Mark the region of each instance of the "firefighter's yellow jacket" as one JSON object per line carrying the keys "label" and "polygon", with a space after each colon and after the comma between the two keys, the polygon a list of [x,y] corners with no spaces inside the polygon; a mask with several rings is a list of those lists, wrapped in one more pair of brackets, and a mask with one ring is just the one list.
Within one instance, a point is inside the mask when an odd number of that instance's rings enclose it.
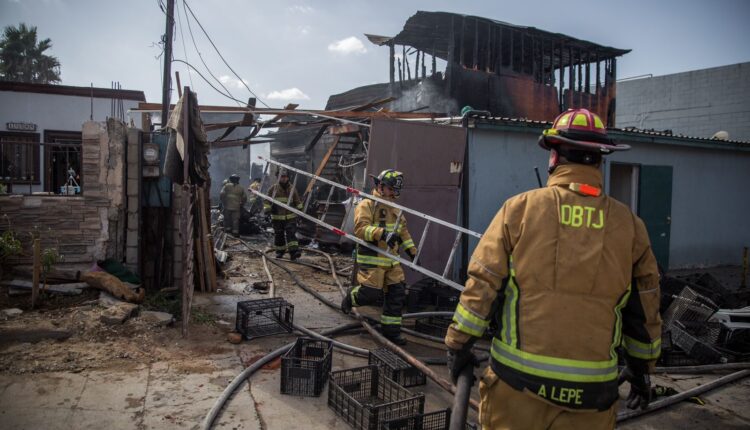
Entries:
{"label": "firefighter's yellow jacket", "polygon": [[660,354],[659,275],[644,223],[623,204],[601,193],[601,173],[596,167],[581,165],[560,165],[551,175],[545,188],[530,191],[510,198],[497,213],[479,243],[470,260],[467,281],[445,341],[448,348],[459,349],[473,337],[482,336],[493,318],[498,326],[491,345],[491,370],[501,379],[514,388],[543,398],[555,404],[572,409],[605,410],[617,400],[617,349],[620,345],[631,358],[644,361],[651,367]]}
{"label": "firefighter's yellow jacket", "polygon": [[222,188],[220,195],[220,200],[225,210],[232,211],[238,211],[242,205],[246,202],[247,198],[245,191],[241,185],[230,182],[227,182]]}
{"label": "firefighter's yellow jacket", "polygon": [[[385,204],[364,198],[356,207],[354,218],[354,234],[359,238],[384,250],[388,249],[385,239],[388,233],[395,230],[399,210]],[[404,277],[399,262],[362,246],[358,246],[356,259],[362,275],[362,270],[371,272],[371,276],[358,276],[360,282],[371,287],[382,288],[384,283],[389,284],[403,281]],[[416,253],[416,248],[406,225],[406,217],[402,216],[399,223],[398,230],[400,241],[390,251],[395,254],[401,250],[408,251],[413,257]],[[389,274],[383,278],[381,271],[395,269],[396,273]],[[377,197],[386,199],[375,189],[372,194]]]}
{"label": "firefighter's yellow jacket", "polygon": [[[267,195],[272,197],[280,202],[284,203],[299,210],[304,209],[298,193],[291,183],[287,183],[286,187],[281,186],[279,183],[275,183],[268,191]],[[264,208],[266,211],[270,211],[272,220],[282,221],[296,218],[296,214],[280,206],[273,204],[269,200],[264,200]]]}

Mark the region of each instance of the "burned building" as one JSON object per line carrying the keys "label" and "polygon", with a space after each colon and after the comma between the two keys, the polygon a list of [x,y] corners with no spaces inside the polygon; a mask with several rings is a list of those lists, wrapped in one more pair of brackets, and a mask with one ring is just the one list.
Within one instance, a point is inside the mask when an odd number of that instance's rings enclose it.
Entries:
{"label": "burned building", "polygon": [[[398,99],[386,106],[392,110],[404,112],[418,110],[456,114],[465,106],[487,111],[499,116],[549,121],[562,111],[572,107],[589,109],[599,113],[609,126],[614,126],[616,59],[630,50],[607,47],[587,41],[530,27],[519,26],[486,18],[452,13],[419,11],[407,20],[402,31],[393,37],[366,34],[371,43],[390,48],[389,82],[360,87],[329,97],[327,110],[341,109],[390,96]],[[439,70],[438,63],[445,69]]]}

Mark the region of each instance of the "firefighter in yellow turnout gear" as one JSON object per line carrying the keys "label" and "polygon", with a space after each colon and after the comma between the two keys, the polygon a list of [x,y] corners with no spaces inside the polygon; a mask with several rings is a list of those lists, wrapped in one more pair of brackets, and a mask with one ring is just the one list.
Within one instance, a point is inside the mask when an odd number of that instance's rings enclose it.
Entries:
{"label": "firefighter in yellow turnout gear", "polygon": [[[381,315],[381,331],[386,338],[399,345],[403,345],[407,342],[401,335],[401,317],[406,298],[406,291],[404,281],[404,272],[397,261],[364,247],[357,246],[356,261],[359,267],[356,280],[357,284],[349,290],[341,305],[343,312],[349,313],[352,307],[371,305],[383,302],[383,311]],[[401,250],[406,251],[409,258],[413,259],[416,253],[416,248],[406,226],[406,219],[402,216],[397,227],[398,210],[388,205],[365,199],[356,208],[354,218],[355,236],[384,250],[389,249],[395,254]],[[374,196],[393,201],[399,196],[403,183],[403,173],[388,168],[374,178],[375,184]]]}
{"label": "firefighter in yellow turnout gear", "polygon": [[[280,258],[288,251],[292,260],[298,259],[300,255],[299,246],[296,236],[296,214],[280,206],[273,204],[269,200],[264,200],[264,208],[266,212],[270,212],[274,234],[274,247],[276,252],[276,256]],[[280,202],[284,203],[299,210],[303,208],[301,200],[296,190],[289,182],[288,172],[284,169],[279,170],[279,181],[269,189],[267,194]]]}
{"label": "firefighter in yellow turnout gear", "polygon": [[224,221],[224,229],[235,236],[239,236],[239,224],[241,212],[241,207],[247,202],[247,197],[243,188],[239,183],[240,178],[238,174],[233,174],[229,177],[229,181],[225,182],[220,192],[220,200],[222,204]]}
{"label": "firefighter in yellow turnout gear", "polygon": [[[660,353],[659,274],[644,223],[628,207],[602,193],[601,155],[629,148],[610,141],[599,117],[583,108],[562,113],[540,139],[540,145],[550,151],[550,176],[546,187],[514,196],[505,202],[485,232],[470,260],[467,281],[445,341],[449,349],[449,369],[454,379],[465,366],[477,363],[470,348],[494,319],[498,326],[491,345],[491,363],[480,380],[480,423],[484,429],[614,429],[619,382],[627,379],[632,387],[626,405],[645,408],[650,400],[650,380],[648,375]],[[622,349],[627,366],[618,379],[618,348]]]}

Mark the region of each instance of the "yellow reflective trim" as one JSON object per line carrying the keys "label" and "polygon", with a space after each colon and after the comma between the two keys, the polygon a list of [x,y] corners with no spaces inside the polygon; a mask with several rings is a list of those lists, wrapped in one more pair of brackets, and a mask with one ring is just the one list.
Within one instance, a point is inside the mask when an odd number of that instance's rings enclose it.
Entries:
{"label": "yellow reflective trim", "polygon": [[616,317],[614,335],[612,343],[610,350],[610,355],[613,359],[617,359],[616,351],[615,349],[621,344],[622,328],[622,310],[626,304],[632,291],[630,283],[625,293],[619,303],[615,307],[614,309]]}
{"label": "yellow reflective trim", "polygon": [[355,307],[359,306],[356,300],[356,296],[360,288],[360,285],[359,285],[352,289],[352,290],[350,294],[350,297],[352,301],[353,306]]}
{"label": "yellow reflective trim", "polygon": [[380,320],[381,324],[386,325],[401,325],[402,322],[402,318],[393,316],[381,315],[381,319]]}
{"label": "yellow reflective trim", "polygon": [[404,249],[408,249],[414,247],[415,247],[414,243],[412,239],[411,239],[404,242],[403,241],[402,248]]}
{"label": "yellow reflective trim", "polygon": [[574,382],[605,382],[614,380],[618,376],[617,360],[597,361],[587,361],[558,358],[529,353],[510,346],[494,338],[492,343],[491,354],[493,358],[502,364],[524,373],[541,377]]}
{"label": "yellow reflective trim", "polygon": [[460,331],[475,337],[481,337],[486,329],[489,325],[489,321],[483,319],[479,317],[459,303],[453,317],[454,327]]}
{"label": "yellow reflective trim", "polygon": [[622,343],[624,348],[630,356],[646,360],[655,360],[660,356],[661,350],[661,340],[659,337],[650,343],[644,343],[625,335]]}
{"label": "yellow reflective trim", "polygon": [[594,122],[595,128],[602,129],[604,129],[605,128],[602,121],[599,116],[594,114],[593,116],[594,118]]}
{"label": "yellow reflective trim", "polygon": [[374,265],[379,266],[389,267],[400,264],[398,262],[389,258],[383,257],[363,255],[359,252],[357,255],[357,261],[358,263]]}

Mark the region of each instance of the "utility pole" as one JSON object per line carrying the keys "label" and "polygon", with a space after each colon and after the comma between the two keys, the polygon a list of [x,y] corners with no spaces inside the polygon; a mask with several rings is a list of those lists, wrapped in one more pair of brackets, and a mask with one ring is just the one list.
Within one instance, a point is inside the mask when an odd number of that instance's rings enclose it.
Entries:
{"label": "utility pole", "polygon": [[164,38],[165,48],[164,52],[163,83],[161,122],[161,126],[165,127],[167,122],[170,104],[171,76],[171,67],[172,47],[174,20],[174,0],[167,0],[166,26],[166,30]]}

